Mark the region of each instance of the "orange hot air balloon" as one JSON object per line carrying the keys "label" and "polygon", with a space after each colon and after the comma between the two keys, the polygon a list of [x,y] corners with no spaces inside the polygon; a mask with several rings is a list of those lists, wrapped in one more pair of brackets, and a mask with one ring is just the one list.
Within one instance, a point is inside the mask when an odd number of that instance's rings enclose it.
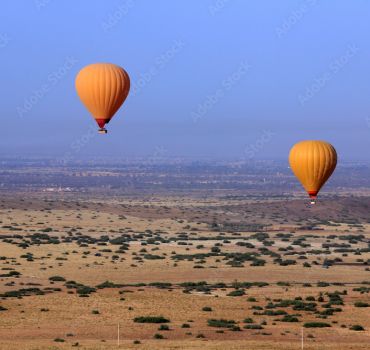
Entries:
{"label": "orange hot air balloon", "polygon": [[300,142],[294,145],[290,151],[289,158],[290,167],[295,175],[299,180],[311,198],[311,203],[314,204],[318,193],[322,187],[329,178],[335,169],[337,162],[337,154],[335,148],[329,143],[322,141],[309,140]]}
{"label": "orange hot air balloon", "polygon": [[75,84],[77,92],[82,102],[92,115],[100,128],[99,133],[108,133],[104,126],[109,122],[128,96],[130,85],[130,79],[126,71],[122,68],[114,64],[106,63],[96,63],[84,67],[78,74],[76,78]]}

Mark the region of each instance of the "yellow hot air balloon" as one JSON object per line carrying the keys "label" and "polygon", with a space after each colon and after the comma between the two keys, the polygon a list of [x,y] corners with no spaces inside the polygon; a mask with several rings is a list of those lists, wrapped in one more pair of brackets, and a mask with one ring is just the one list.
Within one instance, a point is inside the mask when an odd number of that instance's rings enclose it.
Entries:
{"label": "yellow hot air balloon", "polygon": [[128,96],[130,85],[130,80],[126,71],[122,68],[114,64],[108,63],[96,63],[84,67],[78,74],[76,78],[75,84],[78,95],[85,106],[93,116],[100,128],[99,133],[108,133],[104,127],[109,122]]}
{"label": "yellow hot air balloon", "polygon": [[318,193],[322,187],[329,178],[335,169],[337,162],[337,154],[335,148],[329,143],[322,141],[309,140],[300,142],[294,145],[290,151],[289,158],[290,167],[295,175],[299,180],[311,198],[311,203],[314,204]]}

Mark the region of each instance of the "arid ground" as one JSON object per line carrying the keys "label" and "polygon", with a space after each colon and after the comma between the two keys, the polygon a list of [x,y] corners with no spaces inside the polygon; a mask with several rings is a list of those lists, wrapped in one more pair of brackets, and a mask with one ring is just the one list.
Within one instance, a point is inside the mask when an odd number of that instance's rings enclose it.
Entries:
{"label": "arid ground", "polygon": [[326,197],[314,207],[308,207],[305,199],[266,198],[262,199],[209,197],[200,200],[191,195],[129,196],[106,198],[87,194],[22,192],[4,193],[0,201],[0,349],[117,349],[118,335],[121,348],[133,349],[300,349],[303,333],[304,349],[368,349],[370,342],[370,275],[369,270],[370,196],[357,196]]}

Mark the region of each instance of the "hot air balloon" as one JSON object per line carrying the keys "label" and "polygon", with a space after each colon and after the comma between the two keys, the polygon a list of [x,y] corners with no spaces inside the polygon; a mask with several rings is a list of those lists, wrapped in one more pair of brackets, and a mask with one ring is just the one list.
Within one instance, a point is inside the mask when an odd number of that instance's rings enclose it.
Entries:
{"label": "hot air balloon", "polygon": [[315,203],[319,191],[332,174],[335,169],[337,162],[337,154],[335,148],[329,143],[322,141],[309,140],[300,142],[294,145],[290,151],[289,158],[290,166],[294,174],[301,183],[311,199],[311,204]]}
{"label": "hot air balloon", "polygon": [[75,84],[77,92],[82,102],[95,119],[100,128],[98,133],[108,133],[104,126],[112,119],[114,115],[124,102],[128,95],[130,87],[130,79],[126,71],[122,68],[114,64],[108,63],[96,63],[84,67],[78,74],[76,78]]}

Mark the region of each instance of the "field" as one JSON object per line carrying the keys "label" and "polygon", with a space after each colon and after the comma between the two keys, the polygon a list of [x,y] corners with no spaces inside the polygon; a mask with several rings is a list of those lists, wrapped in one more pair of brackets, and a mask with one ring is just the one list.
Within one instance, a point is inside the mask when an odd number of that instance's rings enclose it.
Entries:
{"label": "field", "polygon": [[313,207],[308,207],[304,199],[229,197],[217,194],[201,198],[192,194],[128,195],[110,197],[79,193],[17,192],[2,194],[0,205],[1,230],[0,239],[0,349],[117,349],[118,326],[121,348],[130,349],[300,349],[303,331],[304,349],[346,349],[367,349],[370,342],[370,279],[369,275],[370,197],[365,194],[352,196],[328,196]]}

